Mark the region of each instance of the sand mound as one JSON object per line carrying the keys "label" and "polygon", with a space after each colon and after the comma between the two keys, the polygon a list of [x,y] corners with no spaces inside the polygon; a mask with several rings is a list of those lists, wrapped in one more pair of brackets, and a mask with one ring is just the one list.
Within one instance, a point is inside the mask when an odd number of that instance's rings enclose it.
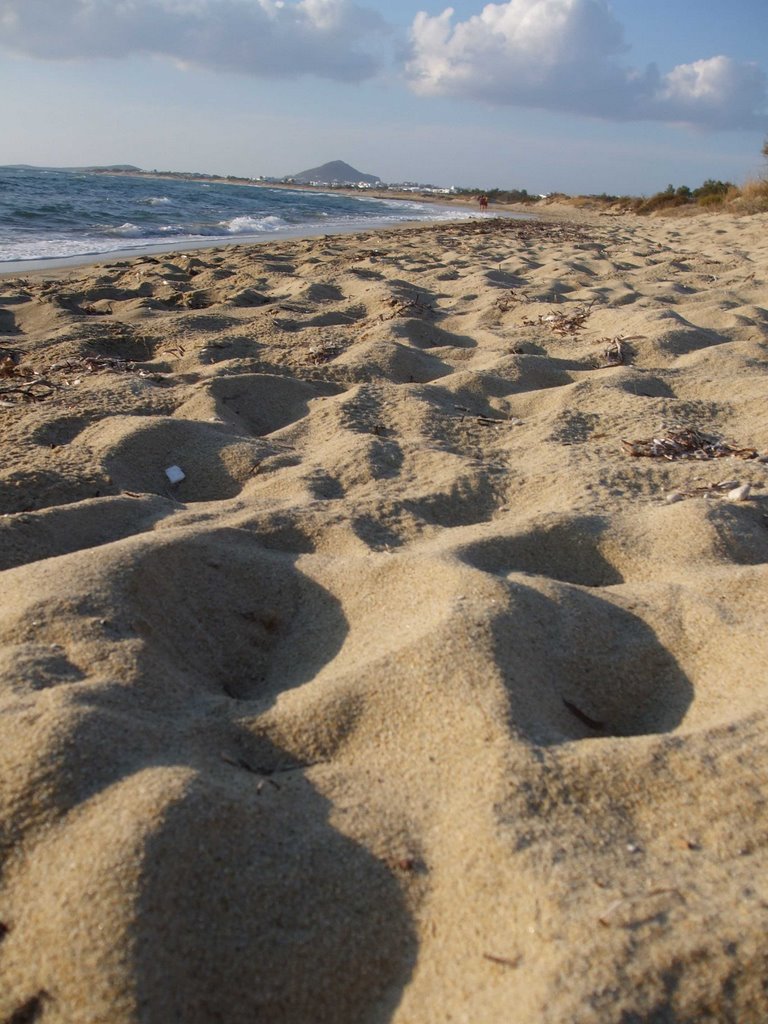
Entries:
{"label": "sand mound", "polygon": [[766,217],[651,221],[617,217],[580,225],[495,220],[184,254],[0,281],[0,394],[5,456],[0,472],[0,709],[3,713],[0,922],[0,1020],[6,1024],[204,1024],[501,1021],[548,1024],[660,1021],[756,1024],[766,1019],[764,761],[768,647],[768,474]]}

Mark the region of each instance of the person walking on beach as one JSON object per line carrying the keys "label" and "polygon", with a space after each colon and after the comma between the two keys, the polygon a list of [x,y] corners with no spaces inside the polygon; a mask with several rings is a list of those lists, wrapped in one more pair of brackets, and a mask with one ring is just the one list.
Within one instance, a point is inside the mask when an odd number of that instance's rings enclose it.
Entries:
{"label": "person walking on beach", "polygon": [[482,210],[486,210],[488,207],[488,199],[487,195],[483,194],[479,198],[479,205]]}

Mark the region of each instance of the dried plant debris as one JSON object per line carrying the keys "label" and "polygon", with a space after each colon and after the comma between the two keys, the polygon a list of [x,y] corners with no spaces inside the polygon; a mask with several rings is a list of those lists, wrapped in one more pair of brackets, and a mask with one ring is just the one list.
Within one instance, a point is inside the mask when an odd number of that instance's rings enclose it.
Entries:
{"label": "dried plant debris", "polygon": [[391,308],[390,312],[380,314],[375,322],[383,322],[400,317],[411,317],[432,315],[436,315],[436,309],[431,305],[422,301],[418,293],[414,298],[403,300],[393,298],[388,302]]}
{"label": "dried plant debris", "polygon": [[0,349],[0,405],[9,406],[25,402],[30,403],[42,401],[52,396],[56,390],[78,383],[83,375],[106,372],[136,375],[156,381],[164,380],[163,375],[126,360],[96,355],[82,356],[52,363],[43,373],[27,365],[19,363],[17,354]]}
{"label": "dried plant debris", "polygon": [[598,918],[599,923],[605,927],[609,927],[613,925],[622,925],[626,927],[642,912],[646,920],[649,912],[647,908],[647,902],[662,896],[667,904],[674,896],[674,901],[684,905],[687,901],[685,896],[681,890],[674,886],[657,886],[646,891],[622,896],[614,901]]}
{"label": "dried plant debris", "polygon": [[139,368],[135,362],[127,360],[96,355],[89,355],[57,362],[51,365],[50,372],[85,372],[93,374],[101,372],[130,373],[136,372],[143,376],[147,371]]}
{"label": "dried plant debris", "polygon": [[20,364],[20,358],[19,354],[8,349],[0,349],[0,379],[17,379],[29,377],[34,375],[30,368]]}
{"label": "dried plant debris", "polygon": [[600,366],[602,368],[621,365],[625,365],[626,355],[620,338],[615,338],[609,342],[607,346],[602,353],[604,361]]}
{"label": "dried plant debris", "polygon": [[700,497],[708,498],[723,497],[731,501],[746,501],[752,496],[752,486],[748,483],[741,483],[737,480],[731,479],[725,479],[717,482],[691,486],[670,492],[665,497],[665,504],[672,504],[689,498]]}
{"label": "dried plant debris", "polygon": [[602,338],[599,343],[604,346],[599,355],[595,357],[596,368],[601,369],[630,364],[632,356],[632,350],[628,343],[643,336],[638,335],[629,337],[620,335],[613,338]]}
{"label": "dried plant debris", "polygon": [[523,297],[517,295],[513,289],[509,289],[496,299],[495,303],[494,303],[498,310],[503,313],[508,311],[518,303],[523,301]]}
{"label": "dried plant debris", "polygon": [[86,355],[65,360],[54,363],[48,368],[48,373],[59,378],[64,386],[71,386],[79,383],[84,375],[92,375],[101,373],[130,374],[159,383],[165,380],[164,375],[156,371],[145,368],[132,361],[122,359],[96,355]]}
{"label": "dried plant debris", "polygon": [[552,311],[546,314],[540,314],[535,321],[524,317],[521,323],[525,326],[546,326],[555,334],[562,336],[574,336],[584,329],[592,310],[594,302],[580,306],[574,311],[569,314],[564,311]]}
{"label": "dried plant debris", "polygon": [[372,249],[368,250],[363,250],[352,256],[352,262],[360,262],[367,259],[373,261],[382,256],[387,255],[387,251],[376,249]]}
{"label": "dried plant debris", "polygon": [[51,396],[58,386],[44,378],[29,378],[13,384],[5,385],[0,385],[0,405],[8,406],[24,402],[31,403],[41,401]]}
{"label": "dried plant debris", "polygon": [[670,461],[690,459],[707,460],[728,457],[747,459],[758,458],[757,449],[741,447],[725,442],[713,435],[707,434],[695,428],[684,428],[667,430],[658,437],[631,441],[621,440],[628,454],[635,457],[663,458]]}
{"label": "dried plant debris", "polygon": [[7,349],[0,349],[0,405],[7,407],[24,402],[30,403],[40,401],[48,397],[57,385],[52,383],[40,375],[30,366],[21,364],[19,354]]}
{"label": "dried plant debris", "polygon": [[454,408],[461,414],[459,419],[463,422],[468,417],[483,426],[498,426],[506,424],[519,426],[523,424],[523,420],[513,417],[494,417],[476,413],[466,406],[455,404]]}
{"label": "dried plant debris", "polygon": [[339,344],[329,341],[322,342],[309,346],[307,353],[307,361],[316,365],[322,364],[332,360],[342,353],[343,349]]}

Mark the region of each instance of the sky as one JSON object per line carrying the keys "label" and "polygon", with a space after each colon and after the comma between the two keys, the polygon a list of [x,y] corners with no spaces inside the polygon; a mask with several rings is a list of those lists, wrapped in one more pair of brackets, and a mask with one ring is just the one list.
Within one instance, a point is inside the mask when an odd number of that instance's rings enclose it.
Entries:
{"label": "sky", "polygon": [[768,171],[761,149],[768,132],[768,0],[510,0],[506,2],[375,0],[0,0],[0,164],[59,166],[128,163],[152,169],[280,177],[339,158],[388,182],[413,181],[481,188],[523,188],[533,193],[649,195],[671,184],[695,187],[709,177],[739,183]]}

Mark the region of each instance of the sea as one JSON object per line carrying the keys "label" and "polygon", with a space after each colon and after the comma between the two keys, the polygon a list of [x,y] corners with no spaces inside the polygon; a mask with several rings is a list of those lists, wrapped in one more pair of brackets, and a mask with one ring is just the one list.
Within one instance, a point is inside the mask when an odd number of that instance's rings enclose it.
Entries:
{"label": "sea", "polygon": [[194,179],[168,178],[83,171],[9,167],[0,167],[0,266],[27,261],[72,261],[111,253],[177,249],[201,245],[264,240],[284,236],[315,235],[390,226],[413,221],[457,220],[473,216],[472,212],[415,200],[384,200],[372,197]]}

